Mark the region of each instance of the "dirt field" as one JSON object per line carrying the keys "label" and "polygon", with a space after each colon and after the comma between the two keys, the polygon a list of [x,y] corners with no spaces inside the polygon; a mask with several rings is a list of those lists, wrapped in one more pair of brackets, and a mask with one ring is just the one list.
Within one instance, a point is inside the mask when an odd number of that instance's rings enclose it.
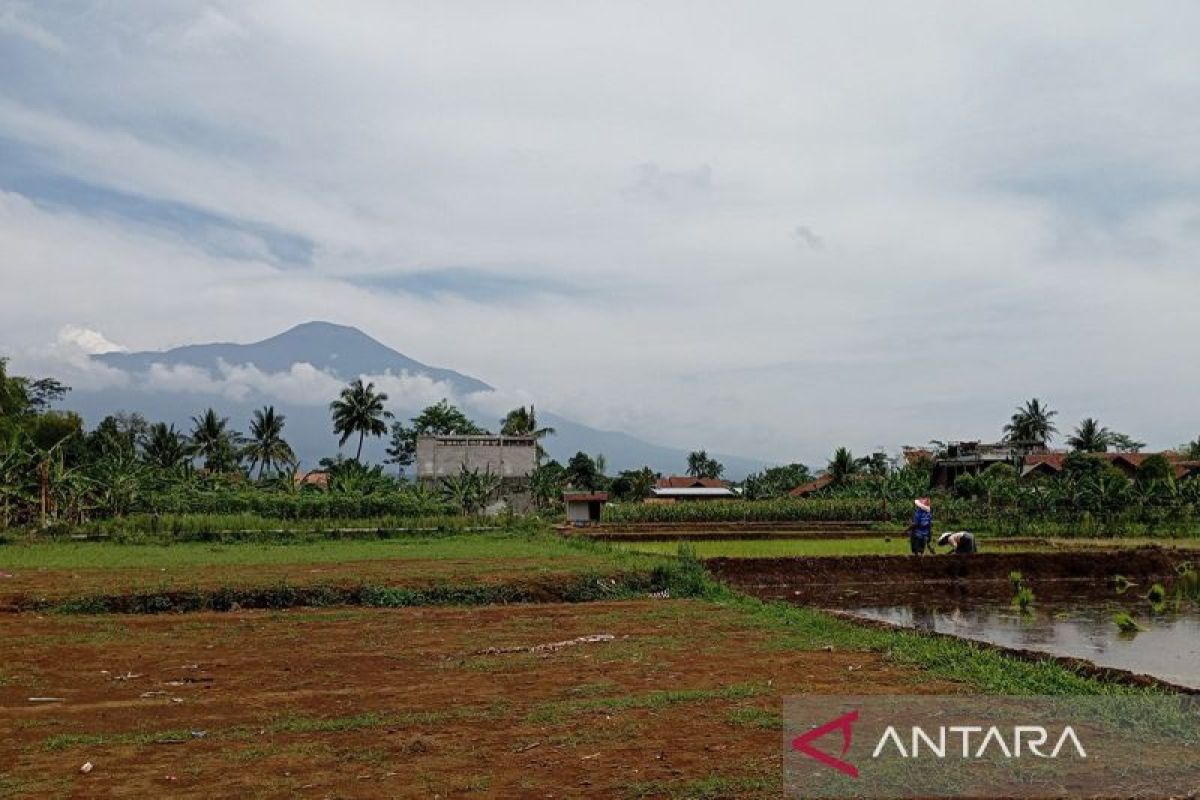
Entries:
{"label": "dirt field", "polygon": [[[780,781],[779,696],[791,692],[871,693],[956,691],[957,686],[930,679],[869,652],[795,651],[731,608],[697,601],[649,600],[615,603],[382,610],[366,609],[180,615],[71,617],[0,613],[0,797],[78,796],[519,797],[775,797]],[[488,652],[598,634],[616,638],[546,652]],[[89,775],[78,772],[86,761],[95,765]],[[62,698],[58,701],[30,702],[31,697]]]}

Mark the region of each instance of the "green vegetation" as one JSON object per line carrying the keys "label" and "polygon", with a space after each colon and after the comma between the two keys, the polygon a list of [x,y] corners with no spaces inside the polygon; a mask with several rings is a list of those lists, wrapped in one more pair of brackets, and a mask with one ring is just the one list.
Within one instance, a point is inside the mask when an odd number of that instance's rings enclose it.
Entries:
{"label": "green vegetation", "polygon": [[1133,634],[1146,630],[1146,628],[1139,624],[1131,615],[1126,612],[1117,612],[1114,616],[1114,622],[1121,633],[1128,634]]}
{"label": "green vegetation", "polygon": [[1013,607],[1019,609],[1022,614],[1026,614],[1031,613],[1031,607],[1035,599],[1034,593],[1029,587],[1021,586],[1015,593],[1012,602]]}
{"label": "green vegetation", "polygon": [[1015,570],[1010,572],[1008,578],[1010,583],[1015,591],[1020,589],[1023,585],[1024,581],[1024,575],[1019,571]]}
{"label": "green vegetation", "polygon": [[354,561],[419,559],[424,560],[490,559],[498,566],[511,559],[533,559],[552,565],[557,558],[572,564],[581,562],[635,568],[656,565],[660,560],[543,533],[488,533],[464,533],[452,536],[420,534],[383,540],[317,540],[286,544],[231,543],[216,545],[208,543],[178,543],[167,546],[92,542],[39,542],[0,546],[0,568],[10,571],[40,569],[109,569],[113,568],[172,569],[219,566],[251,566],[293,564],[325,564]]}
{"label": "green vegetation", "polygon": [[1161,603],[1166,599],[1167,593],[1165,587],[1160,583],[1155,582],[1151,587],[1147,595],[1147,599],[1153,603]]}

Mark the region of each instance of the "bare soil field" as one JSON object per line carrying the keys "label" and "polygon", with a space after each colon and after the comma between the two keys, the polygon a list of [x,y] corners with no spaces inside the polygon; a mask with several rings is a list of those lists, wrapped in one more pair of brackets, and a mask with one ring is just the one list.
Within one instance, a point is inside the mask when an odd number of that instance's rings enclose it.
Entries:
{"label": "bare soil field", "polygon": [[[0,796],[13,797],[382,797],[775,797],[780,791],[779,697],[787,693],[953,693],[961,688],[874,653],[849,650],[796,650],[734,608],[700,601],[646,600],[610,603],[442,608],[305,610],[142,616],[52,616],[0,613]],[[613,638],[539,650],[530,647],[598,635]]]}

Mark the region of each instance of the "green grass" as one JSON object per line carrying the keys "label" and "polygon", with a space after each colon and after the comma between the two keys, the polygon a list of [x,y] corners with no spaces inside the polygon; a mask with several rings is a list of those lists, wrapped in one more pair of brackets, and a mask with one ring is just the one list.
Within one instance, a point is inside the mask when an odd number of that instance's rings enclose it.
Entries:
{"label": "green grass", "polygon": [[354,561],[391,560],[476,560],[539,559],[552,563],[566,558],[569,569],[583,564],[614,565],[631,568],[654,566],[660,560],[644,558],[591,542],[565,539],[550,533],[496,532],[435,536],[416,535],[388,540],[324,540],[293,543],[234,543],[220,544],[191,542],[166,545],[125,544],[109,542],[43,542],[0,546],[0,570],[137,568],[150,569],[226,566],[325,564]]}

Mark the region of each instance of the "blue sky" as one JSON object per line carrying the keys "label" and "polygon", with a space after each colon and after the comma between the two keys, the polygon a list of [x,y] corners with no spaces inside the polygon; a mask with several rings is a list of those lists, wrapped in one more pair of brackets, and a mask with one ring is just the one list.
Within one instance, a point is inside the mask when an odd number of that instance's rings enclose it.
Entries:
{"label": "blue sky", "polygon": [[1200,285],[1200,51],[1193,42],[1200,11],[1194,3],[974,3],[556,3],[231,2],[0,3],[0,347],[25,368],[59,372],[82,386],[96,380],[80,354],[112,345],[149,350],[197,341],[259,339],[311,318],[354,324],[416,359],[460,370],[578,420],[679,446],[817,463],[837,444],[865,448],[994,435],[1015,404],[1035,394],[1060,409],[1064,427],[1087,415],[1165,447],[1200,434],[1195,404]]}

